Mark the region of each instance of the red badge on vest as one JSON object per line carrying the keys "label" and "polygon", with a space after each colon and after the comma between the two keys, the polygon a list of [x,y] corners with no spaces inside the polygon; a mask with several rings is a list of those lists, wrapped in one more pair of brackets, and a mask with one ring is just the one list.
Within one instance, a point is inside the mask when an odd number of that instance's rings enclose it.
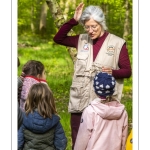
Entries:
{"label": "red badge on vest", "polygon": [[83,47],[84,50],[89,50],[88,43],[85,43]]}

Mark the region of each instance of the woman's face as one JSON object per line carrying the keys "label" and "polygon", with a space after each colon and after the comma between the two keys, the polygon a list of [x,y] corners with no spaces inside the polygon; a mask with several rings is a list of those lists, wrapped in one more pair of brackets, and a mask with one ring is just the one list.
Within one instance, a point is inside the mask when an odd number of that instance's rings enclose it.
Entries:
{"label": "woman's face", "polygon": [[87,33],[88,33],[91,38],[91,39],[95,39],[103,35],[104,32],[100,24],[99,24],[94,20],[91,18],[90,20],[86,21],[85,20],[84,28]]}

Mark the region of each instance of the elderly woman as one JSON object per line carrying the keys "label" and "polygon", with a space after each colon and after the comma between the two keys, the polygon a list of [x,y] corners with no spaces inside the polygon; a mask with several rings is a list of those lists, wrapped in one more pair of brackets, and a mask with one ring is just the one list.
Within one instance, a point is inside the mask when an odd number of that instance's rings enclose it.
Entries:
{"label": "elderly woman", "polygon": [[[80,123],[80,119],[83,111],[90,103],[93,99],[97,97],[94,91],[93,86],[93,78],[97,72],[106,72],[113,75],[115,77],[116,81],[115,91],[113,95],[119,102],[122,94],[123,86],[123,79],[131,77],[131,67],[128,52],[126,45],[126,41],[123,39],[115,35],[108,32],[107,27],[105,23],[105,18],[104,14],[102,10],[99,6],[90,6],[86,7],[84,11],[82,12],[84,5],[82,2],[77,7],[73,18],[64,24],[59,30],[55,36],[54,39],[55,42],[62,45],[71,47],[75,47],[78,51],[77,55],[77,59],[74,65],[74,73],[72,83],[70,90],[70,97],[69,101],[68,110],[71,114],[71,123],[72,141],[73,143],[72,148],[73,148]],[[84,28],[86,33],[73,36],[67,36],[68,32],[75,26],[80,23]]]}

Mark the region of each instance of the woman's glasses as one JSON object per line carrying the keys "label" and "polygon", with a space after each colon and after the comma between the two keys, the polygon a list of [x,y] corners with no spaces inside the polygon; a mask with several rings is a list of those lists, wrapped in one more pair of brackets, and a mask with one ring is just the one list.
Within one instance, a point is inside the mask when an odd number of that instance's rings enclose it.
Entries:
{"label": "woman's glasses", "polygon": [[89,32],[90,28],[94,31],[98,30],[97,29],[98,24],[96,25],[86,26],[85,24],[84,28],[87,32],[88,30]]}

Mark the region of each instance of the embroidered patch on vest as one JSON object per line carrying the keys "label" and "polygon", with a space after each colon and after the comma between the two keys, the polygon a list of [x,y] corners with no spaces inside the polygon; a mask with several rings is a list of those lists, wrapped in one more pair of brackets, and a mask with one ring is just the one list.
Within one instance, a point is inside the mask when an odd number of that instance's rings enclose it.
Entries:
{"label": "embroidered patch on vest", "polygon": [[112,45],[111,45],[107,47],[107,52],[105,53],[111,56],[114,55],[115,49],[116,48]]}
{"label": "embroidered patch on vest", "polygon": [[88,43],[85,42],[83,46],[83,49],[80,51],[88,52],[89,51],[89,47]]}

